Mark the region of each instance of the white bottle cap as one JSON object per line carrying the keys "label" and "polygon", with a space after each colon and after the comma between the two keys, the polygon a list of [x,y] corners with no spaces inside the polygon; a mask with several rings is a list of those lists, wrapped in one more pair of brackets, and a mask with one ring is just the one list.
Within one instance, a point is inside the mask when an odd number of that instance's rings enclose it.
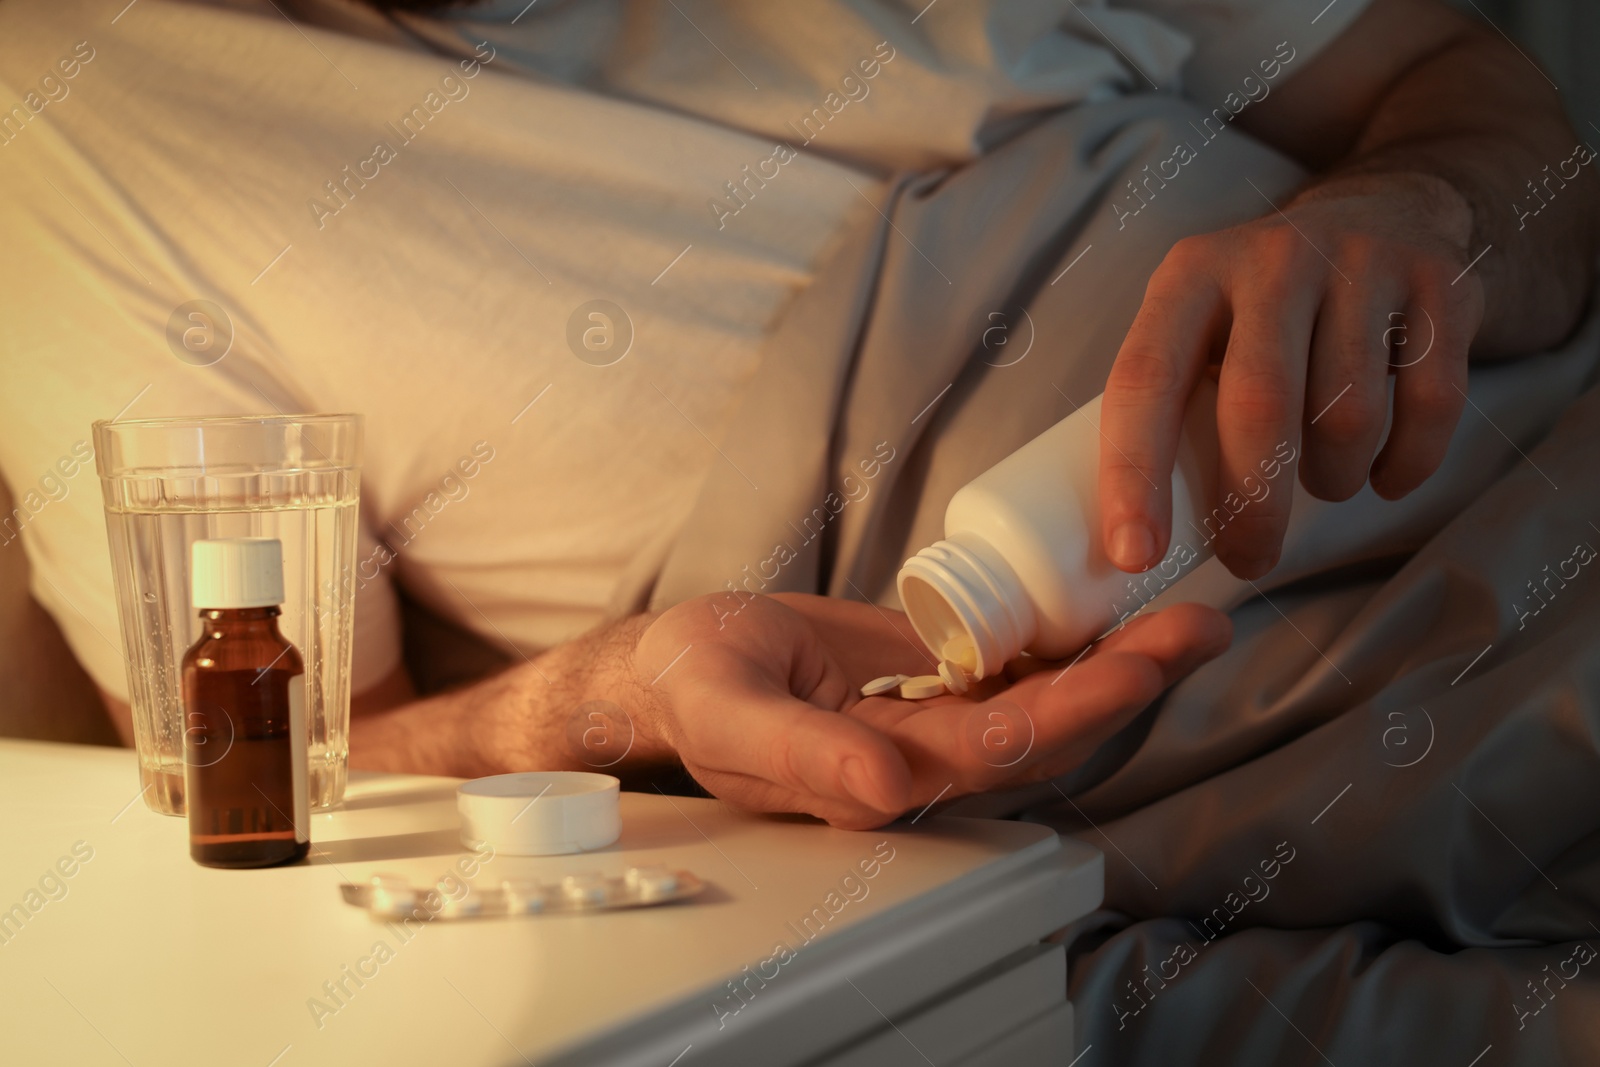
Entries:
{"label": "white bottle cap", "polygon": [[461,823],[461,843],[475,851],[486,845],[498,852],[513,855],[554,855],[599,849],[617,840],[621,829],[619,802],[620,781],[613,776],[588,772],[526,772],[485,777],[466,782],[457,789],[457,800]]}
{"label": "white bottle cap", "polygon": [[232,538],[194,541],[191,550],[191,603],[194,610],[225,609],[276,606],[284,602],[282,547],[280,540],[270,538]]}

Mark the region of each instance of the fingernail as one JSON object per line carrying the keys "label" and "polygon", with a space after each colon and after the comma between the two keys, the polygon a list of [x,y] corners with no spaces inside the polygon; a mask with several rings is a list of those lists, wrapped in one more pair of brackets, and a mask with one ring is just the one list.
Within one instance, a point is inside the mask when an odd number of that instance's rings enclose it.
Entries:
{"label": "fingernail", "polygon": [[1154,537],[1148,527],[1138,521],[1127,521],[1118,526],[1113,532],[1108,548],[1113,562],[1123,569],[1143,569],[1148,563],[1155,550]]}
{"label": "fingernail", "polygon": [[1277,562],[1277,555],[1268,555],[1239,561],[1236,566],[1230,568],[1236,576],[1249,580],[1253,580],[1261,578],[1268,574],[1275,566]]}
{"label": "fingernail", "polygon": [[867,770],[862,760],[856,757],[847,757],[842,764],[840,773],[843,784],[852,797],[861,803],[875,810],[881,810],[882,804],[877,795],[879,791]]}

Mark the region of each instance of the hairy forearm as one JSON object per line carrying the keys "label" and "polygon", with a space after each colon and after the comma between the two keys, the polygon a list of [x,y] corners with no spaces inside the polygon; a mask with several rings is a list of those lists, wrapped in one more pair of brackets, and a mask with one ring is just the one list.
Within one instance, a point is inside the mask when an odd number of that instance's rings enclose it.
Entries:
{"label": "hairy forearm", "polygon": [[1441,48],[1403,72],[1382,95],[1358,135],[1352,150],[1303,191],[1298,200],[1325,196],[1395,176],[1416,176],[1417,183],[1432,181],[1438,197],[1450,202],[1441,214],[1461,218],[1465,255],[1480,278],[1485,296],[1484,320],[1471,350],[1475,359],[1531,353],[1561,342],[1577,324],[1593,286],[1596,254],[1600,247],[1600,176],[1574,152],[1582,142],[1564,118],[1556,92],[1526,58],[1489,31],[1469,25]]}
{"label": "hairy forearm", "polygon": [[[479,682],[382,711],[353,716],[351,727],[351,764],[358,768],[468,777],[527,770],[593,770],[603,766],[610,774],[664,764],[673,757],[669,748],[653,740],[642,727],[649,720],[650,688],[636,679],[632,659],[638,636],[654,617],[637,615],[606,625]],[[601,720],[585,719],[586,709],[607,711]],[[628,753],[613,765],[612,751]],[[591,704],[602,700],[620,711]],[[602,734],[591,728],[600,723]]]}

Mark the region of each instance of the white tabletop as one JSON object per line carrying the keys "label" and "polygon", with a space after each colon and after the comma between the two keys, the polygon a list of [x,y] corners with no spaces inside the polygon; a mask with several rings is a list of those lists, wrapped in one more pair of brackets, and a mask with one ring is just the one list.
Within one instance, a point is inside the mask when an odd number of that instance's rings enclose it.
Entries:
{"label": "white tabletop", "polygon": [[[6,827],[0,874],[0,1061],[19,1064],[253,1065],[351,1064],[650,1063],[664,1067],[687,1048],[679,1067],[716,1063],[794,1063],[884,1025],[884,1021],[1095,907],[1101,896],[1100,854],[1035,825],[929,816],[874,832],[841,832],[804,818],[758,817],[731,812],[717,801],[624,793],[622,838],[610,848],[576,857],[495,857],[477,874],[480,882],[659,864],[695,871],[711,886],[689,902],[629,911],[430,923],[402,936],[341,901],[337,884],[389,870],[429,885],[465,855],[457,836],[453,779],[355,774],[343,810],[313,817],[313,858],[304,865],[255,871],[203,869],[188,858],[185,821],[152,813],[139,801],[135,757],[127,750],[0,741],[0,809]],[[792,927],[832,894],[837,915],[736,1014],[719,1019],[714,1003],[732,1004],[726,981],[800,939]],[[847,900],[839,884],[860,862],[893,849],[859,900]]]}

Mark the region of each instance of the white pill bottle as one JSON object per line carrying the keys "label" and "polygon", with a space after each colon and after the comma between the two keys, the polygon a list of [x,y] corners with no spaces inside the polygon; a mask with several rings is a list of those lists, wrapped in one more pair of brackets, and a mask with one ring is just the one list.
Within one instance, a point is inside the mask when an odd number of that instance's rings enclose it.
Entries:
{"label": "white pill bottle", "polygon": [[1166,558],[1143,573],[1131,574],[1112,565],[1105,552],[1098,499],[1101,400],[1098,396],[960,489],[950,500],[945,517],[945,538],[905,561],[896,582],[902,605],[920,638],[938,655],[948,640],[966,634],[977,650],[976,677],[991,676],[1024,651],[1049,660],[1071,655],[1128,617],[1211,556],[1216,534],[1232,513],[1216,506],[1218,463],[1215,384],[1203,376],[1188,404],[1171,480],[1173,531]]}

